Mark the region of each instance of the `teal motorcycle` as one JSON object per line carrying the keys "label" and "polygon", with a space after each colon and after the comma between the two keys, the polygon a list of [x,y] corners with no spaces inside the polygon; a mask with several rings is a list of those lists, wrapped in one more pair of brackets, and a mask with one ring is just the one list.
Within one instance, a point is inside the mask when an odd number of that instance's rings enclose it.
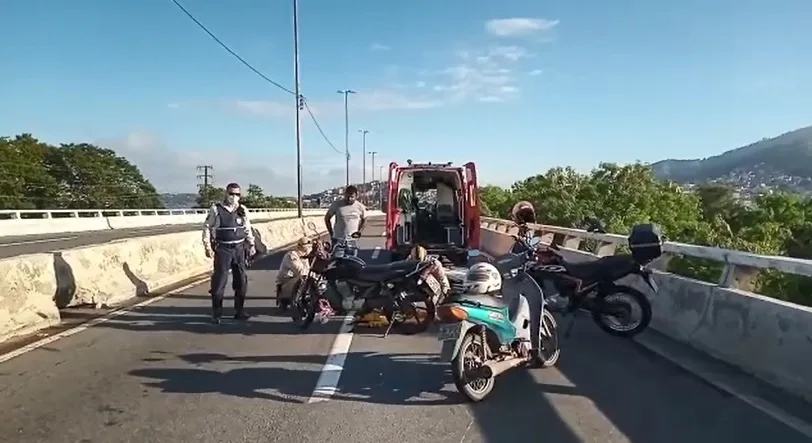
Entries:
{"label": "teal motorcycle", "polygon": [[[510,369],[528,364],[531,360],[531,330],[530,299],[541,304],[541,319],[539,327],[539,355],[543,367],[555,366],[560,354],[557,323],[552,314],[546,309],[543,290],[525,273],[532,265],[532,258],[539,239],[525,241],[526,250],[517,266],[505,270],[497,264],[503,280],[502,295],[507,295],[509,300],[497,295],[465,294],[454,294],[437,309],[437,317],[442,324],[437,339],[442,342],[441,358],[451,363],[452,376],[457,389],[471,401],[476,402],[483,400],[494,389],[496,377]],[[471,250],[468,257],[482,256],[478,250]],[[539,291],[530,295],[529,291]]]}

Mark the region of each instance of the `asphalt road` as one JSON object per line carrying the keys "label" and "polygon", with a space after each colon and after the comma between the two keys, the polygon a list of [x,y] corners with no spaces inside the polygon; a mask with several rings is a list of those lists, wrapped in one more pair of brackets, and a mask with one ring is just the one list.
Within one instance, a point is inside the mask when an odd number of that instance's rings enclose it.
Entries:
{"label": "asphalt road", "polygon": [[[315,324],[305,333],[294,328],[287,317],[278,316],[271,307],[277,257],[272,257],[250,270],[250,294],[254,317],[245,325],[232,321],[216,326],[208,323],[210,308],[206,285],[197,286],[0,364],[0,404],[4,413],[0,425],[0,442],[29,443],[193,442],[198,443],[249,442],[355,442],[368,441],[437,442],[568,442],[739,443],[774,441],[789,443],[810,441],[795,431],[632,342],[610,338],[586,321],[579,322],[572,336],[565,340],[558,368],[515,370],[502,376],[490,398],[477,405],[466,404],[456,392],[444,363],[435,360],[440,346],[433,335],[379,337],[381,332],[358,328],[353,334],[336,335],[341,323]],[[381,245],[381,222],[375,222],[360,242],[362,258],[386,259],[386,254],[374,250]],[[339,378],[335,393],[326,401],[309,403],[322,373],[321,381]],[[328,354],[352,340],[344,361]]]}

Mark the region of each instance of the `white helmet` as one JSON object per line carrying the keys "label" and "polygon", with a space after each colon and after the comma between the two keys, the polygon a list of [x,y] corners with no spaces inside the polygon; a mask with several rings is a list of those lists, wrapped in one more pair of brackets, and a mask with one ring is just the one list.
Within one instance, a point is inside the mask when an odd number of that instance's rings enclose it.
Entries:
{"label": "white helmet", "polygon": [[485,262],[481,262],[473,265],[467,272],[463,284],[464,292],[471,294],[488,294],[496,292],[500,290],[502,286],[502,278],[497,268],[492,264]]}

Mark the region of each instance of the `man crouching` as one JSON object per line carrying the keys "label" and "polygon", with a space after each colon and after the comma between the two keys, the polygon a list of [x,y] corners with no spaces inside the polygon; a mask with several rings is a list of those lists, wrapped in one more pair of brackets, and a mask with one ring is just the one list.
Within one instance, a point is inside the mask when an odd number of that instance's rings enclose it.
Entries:
{"label": "man crouching", "polygon": [[282,260],[277,276],[276,284],[277,292],[277,305],[283,309],[287,309],[290,305],[298,282],[309,273],[310,267],[310,263],[308,257],[312,249],[312,241],[306,237],[302,237],[297,242],[294,248],[285,254]]}

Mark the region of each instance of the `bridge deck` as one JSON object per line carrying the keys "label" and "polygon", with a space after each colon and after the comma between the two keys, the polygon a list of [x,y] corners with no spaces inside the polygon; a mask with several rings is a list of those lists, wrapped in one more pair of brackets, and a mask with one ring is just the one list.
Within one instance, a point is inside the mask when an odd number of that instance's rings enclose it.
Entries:
{"label": "bridge deck", "polygon": [[[230,322],[217,326],[207,324],[210,307],[205,284],[130,312],[0,364],[0,401],[4,413],[0,425],[0,442],[184,442],[207,443],[276,441],[285,442],[327,441],[478,442],[505,443],[516,441],[701,443],[778,441],[782,443],[808,442],[807,438],[735,397],[718,390],[666,360],[631,342],[608,337],[587,321],[579,321],[572,336],[563,343],[563,353],[558,368],[513,371],[501,377],[492,396],[480,405],[467,404],[457,395],[443,364],[433,360],[440,348],[433,335],[379,337],[379,332],[360,330],[338,341],[351,342],[335,393],[328,401],[309,403],[341,324],[314,325],[307,333],[299,333],[286,317],[275,316],[270,308],[278,257],[259,263],[250,276],[254,318],[247,325]],[[380,255],[381,227],[378,221],[361,241],[363,258]]]}

